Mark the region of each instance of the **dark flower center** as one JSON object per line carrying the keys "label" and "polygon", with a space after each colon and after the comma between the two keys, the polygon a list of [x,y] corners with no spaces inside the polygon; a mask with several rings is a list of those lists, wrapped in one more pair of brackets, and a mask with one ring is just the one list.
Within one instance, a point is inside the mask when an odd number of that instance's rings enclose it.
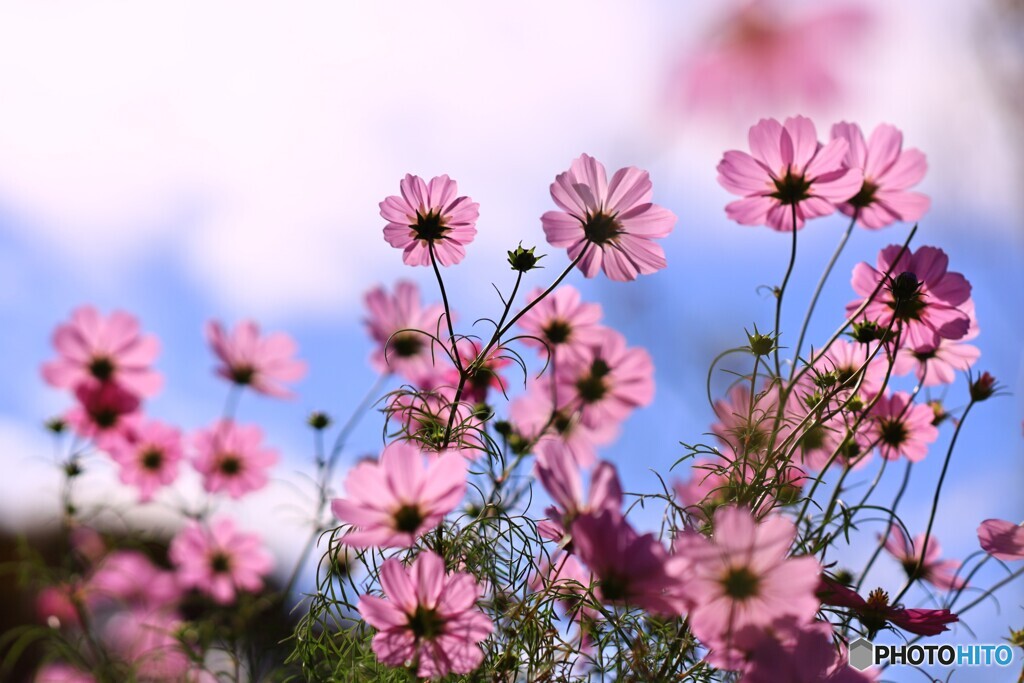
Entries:
{"label": "dark flower center", "polygon": [[882,419],[880,425],[881,440],[888,445],[893,446],[898,446],[902,444],[907,440],[908,434],[906,427],[901,421],[896,420]]}
{"label": "dark flower center", "polygon": [[557,433],[563,435],[571,429],[572,425],[571,416],[562,411],[558,411],[555,415],[552,424]]}
{"label": "dark flower center", "polygon": [[553,345],[557,345],[565,343],[571,335],[572,329],[566,321],[559,319],[555,319],[542,329],[547,341]]}
{"label": "dark flower center", "polygon": [[247,385],[252,382],[256,374],[255,369],[251,366],[243,365],[231,368],[231,378],[234,383],[241,385]]}
{"label": "dark flower center", "polygon": [[599,245],[610,241],[623,232],[620,225],[614,216],[599,211],[593,215],[588,214],[583,225],[585,235],[588,241],[592,242]]}
{"label": "dark flower center", "polygon": [[402,532],[409,533],[415,532],[421,525],[424,519],[418,507],[411,505],[403,505],[394,514],[395,529]]}
{"label": "dark flower center", "polygon": [[923,347],[915,350],[913,352],[914,357],[919,361],[924,362],[934,358],[936,356],[937,348],[929,348]]}
{"label": "dark flower center", "polygon": [[757,576],[750,571],[747,567],[733,567],[729,571],[722,582],[726,595],[736,600],[744,600],[758,594],[760,581]]}
{"label": "dark flower center", "polygon": [[887,303],[893,310],[896,318],[903,320],[919,320],[921,312],[926,306],[921,289],[922,284],[913,272],[905,272],[892,279],[889,288],[893,297],[893,301]]}
{"label": "dark flower center", "polygon": [[422,639],[430,640],[442,635],[444,631],[445,621],[436,610],[428,609],[418,604],[416,610],[409,618],[408,626],[415,636]]}
{"label": "dark flower center", "polygon": [[236,475],[242,470],[242,461],[237,455],[230,453],[226,453],[221,456],[218,467],[221,472],[226,475]]}
{"label": "dark flower center", "polygon": [[782,205],[789,205],[796,204],[806,199],[810,196],[808,192],[811,184],[803,175],[797,175],[788,170],[782,179],[772,179],[777,190],[769,196],[779,200]]}
{"label": "dark flower center", "polygon": [[159,470],[163,463],[164,459],[164,453],[160,449],[153,447],[154,448],[149,448],[142,453],[141,462],[143,468],[152,471]]}
{"label": "dark flower center", "polygon": [[608,601],[616,601],[625,600],[628,596],[629,592],[628,590],[629,586],[628,581],[625,577],[617,574],[612,574],[600,580],[600,587],[603,598]]}
{"label": "dark flower center", "polygon": [[400,357],[405,358],[416,356],[422,349],[423,343],[417,334],[410,333],[397,336],[392,339],[391,344],[394,353]]}
{"label": "dark flower center", "polygon": [[807,430],[801,438],[801,444],[804,451],[814,451],[823,447],[825,443],[825,438],[826,432],[825,428],[820,425],[815,425]]}
{"label": "dark flower center", "polygon": [[919,579],[923,577],[925,573],[923,565],[916,559],[907,558],[901,562],[902,565],[908,577],[911,581]]}
{"label": "dark flower center", "polygon": [[593,361],[589,374],[582,377],[576,382],[577,389],[583,402],[588,403],[592,403],[601,400],[606,394],[608,390],[608,386],[604,379],[609,373],[610,369],[606,362],[602,359],[598,358]]}
{"label": "dark flower center", "polygon": [[445,226],[444,221],[441,215],[432,210],[425,215],[417,212],[417,222],[411,226],[416,232],[417,238],[430,242],[441,239],[449,229]]}
{"label": "dark flower center", "polygon": [[217,552],[210,557],[210,567],[213,572],[217,574],[227,573],[230,569],[230,557],[226,554],[222,552]]}
{"label": "dark flower center", "polygon": [[848,200],[849,204],[856,208],[864,208],[872,204],[875,200],[875,194],[878,189],[877,185],[865,179],[860,190],[855,196]]}
{"label": "dark flower center", "polygon": [[111,407],[100,407],[90,411],[90,415],[94,423],[99,427],[103,429],[108,429],[114,427],[119,420],[121,412]]}
{"label": "dark flower center", "polygon": [[104,382],[110,379],[114,375],[115,366],[111,359],[104,356],[97,356],[90,361],[88,368],[90,374],[99,381]]}

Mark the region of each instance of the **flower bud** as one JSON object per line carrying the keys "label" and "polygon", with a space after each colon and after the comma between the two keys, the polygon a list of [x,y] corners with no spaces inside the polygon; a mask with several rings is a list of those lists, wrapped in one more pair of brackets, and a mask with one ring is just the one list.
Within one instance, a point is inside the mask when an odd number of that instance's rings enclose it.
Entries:
{"label": "flower bud", "polygon": [[308,425],[314,429],[319,431],[327,428],[332,423],[331,419],[327,414],[320,411],[313,411],[307,419]]}
{"label": "flower bud", "polygon": [[545,255],[536,256],[534,252],[536,247],[524,249],[520,243],[516,249],[508,252],[508,261],[512,269],[519,272],[525,272],[540,267],[536,264]]}
{"label": "flower bud", "polygon": [[998,389],[996,380],[991,374],[986,371],[971,383],[970,388],[970,396],[972,401],[977,402],[983,401],[991,397]]}

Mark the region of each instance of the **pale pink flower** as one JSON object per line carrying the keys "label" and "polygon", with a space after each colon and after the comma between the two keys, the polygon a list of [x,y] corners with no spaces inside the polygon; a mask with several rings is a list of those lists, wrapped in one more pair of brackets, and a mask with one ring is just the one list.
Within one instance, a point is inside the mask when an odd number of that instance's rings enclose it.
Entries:
{"label": "pale pink flower", "polygon": [[420,678],[441,678],[451,673],[468,674],[483,662],[483,653],[479,645],[494,631],[491,619],[475,607],[481,595],[480,586],[471,574],[459,572],[445,575],[444,559],[430,551],[423,551],[407,569],[396,559],[390,558],[381,565],[379,578],[384,597],[364,595],[359,598],[358,611],[365,621],[379,631],[373,638],[372,648],[381,662],[394,667],[412,666]]}
{"label": "pale pink flower", "polygon": [[291,337],[281,331],[261,336],[259,325],[253,321],[248,320],[239,323],[228,333],[218,321],[209,321],[206,328],[207,338],[213,351],[222,363],[216,370],[218,375],[239,386],[246,386],[261,394],[281,398],[290,398],[294,394],[285,387],[286,383],[295,382],[306,374],[306,364],[296,359],[297,346]]}
{"label": "pale pink flower", "polygon": [[204,489],[210,492],[224,491],[231,497],[237,499],[250,492],[263,488],[269,481],[268,471],[279,459],[278,452],[263,446],[263,433],[260,427],[253,425],[240,425],[231,420],[221,419],[207,429],[199,431],[193,438],[193,444],[196,451],[193,466],[203,477]]}
{"label": "pale pink flower", "polygon": [[651,533],[639,535],[622,516],[618,510],[605,509],[597,512],[587,512],[576,517],[571,526],[574,552],[595,577],[595,597],[602,603],[636,606],[658,615],[675,616],[682,614],[683,603],[679,590],[682,585],[680,574],[685,563],[680,558],[669,556],[661,542]]}
{"label": "pale pink flower", "polygon": [[140,421],[134,425],[132,438],[119,437],[110,440],[106,445],[111,458],[119,465],[119,477],[122,483],[138,488],[140,502],[146,502],[152,499],[157,490],[174,482],[178,475],[178,465],[182,457],[182,436],[179,429],[155,420]]}
{"label": "pale pink flower", "polygon": [[432,178],[428,183],[419,177],[407,174],[400,184],[400,196],[390,196],[380,203],[380,215],[388,222],[384,229],[385,240],[392,246],[403,250],[403,263],[413,266],[427,266],[431,264],[431,249],[437,263],[443,267],[459,263],[465,257],[465,246],[472,242],[476,234],[475,224],[479,214],[479,205],[466,196],[457,196],[457,184],[446,175]]}
{"label": "pale pink flower", "polygon": [[112,600],[131,604],[142,609],[153,609],[167,607],[177,602],[181,596],[182,592],[174,573],[157,567],[148,557],[139,551],[129,550],[117,550],[106,556],[89,577],[85,588],[89,604],[94,606],[103,602]]}
{"label": "pale pink flower", "polygon": [[981,523],[977,531],[980,545],[988,553],[997,559],[1007,561],[1024,559],[1024,527],[1005,520],[993,519],[987,519]]}
{"label": "pale pink flower", "polygon": [[550,591],[558,595],[558,600],[569,617],[578,622],[599,620],[602,616],[599,610],[587,605],[584,599],[590,586],[594,583],[594,577],[573,555],[559,552],[548,558],[537,558],[537,571],[531,575],[530,588],[537,592]]}
{"label": "pale pink flower", "polygon": [[555,380],[559,386],[559,401],[564,395],[567,408],[581,411],[582,422],[589,427],[597,429],[603,425],[620,423],[636,408],[648,405],[653,399],[655,387],[653,378],[654,368],[650,355],[645,349],[637,347],[628,348],[624,337],[614,330],[606,329],[600,345],[590,347],[587,353],[562,365]]}
{"label": "pale pink flower", "polygon": [[898,350],[896,360],[893,367],[893,374],[904,375],[913,371],[918,379],[923,381],[924,386],[936,386],[954,383],[957,371],[965,372],[973,366],[982,354],[979,348],[966,342],[975,339],[980,333],[976,318],[973,300],[969,300],[959,307],[971,318],[968,331],[960,340],[940,339],[937,345],[929,344],[915,348],[903,347]]}
{"label": "pale pink flower", "polygon": [[814,557],[789,558],[789,551],[796,534],[794,523],[779,515],[772,515],[758,522],[747,509],[727,505],[714,512],[713,535],[711,540],[692,531],[685,531],[675,540],[676,553],[688,562],[687,580],[682,583],[682,590],[690,606],[689,620],[694,633],[705,643],[715,643],[724,667],[735,668],[731,653],[736,635],[748,628],[764,628],[781,618],[791,618],[804,624],[813,618],[820,604],[814,593],[819,585],[820,565]]}
{"label": "pale pink flower", "polygon": [[74,431],[82,437],[91,438],[103,448],[110,442],[122,438],[133,438],[140,402],[138,395],[130,392],[115,383],[86,383],[78,385],[74,391],[78,404],[66,413],[65,419]]}
{"label": "pale pink flower", "polygon": [[95,683],[96,679],[90,674],[65,663],[57,662],[53,662],[42,666],[35,675],[34,683]]}
{"label": "pale pink flower", "polygon": [[896,392],[889,395],[884,395],[879,398],[869,413],[871,420],[866,424],[865,434],[872,442],[876,441],[880,455],[887,460],[896,460],[902,455],[912,462],[921,461],[927,454],[929,445],[938,439],[938,429],[933,425],[934,413],[929,406],[911,402],[911,396],[905,392]]}
{"label": "pale pink flower", "polygon": [[775,1],[742,1],[723,4],[729,9],[680,60],[672,75],[671,94],[685,110],[696,109],[718,117],[799,104],[823,105],[841,97],[843,88],[841,67],[856,51],[874,18],[866,7],[857,4],[818,6],[797,5]]}
{"label": "pale pink flower", "polygon": [[103,633],[105,639],[120,656],[131,664],[137,680],[152,681],[183,681],[191,666],[191,659],[178,636],[185,627],[185,622],[173,611],[133,609],[116,613],[104,626]]}
{"label": "pale pink flower", "polygon": [[[752,399],[749,382],[740,382],[730,388],[725,398],[716,400],[712,406],[718,421],[711,425],[711,431],[722,445],[741,456],[758,457],[763,455],[771,440],[771,434],[779,417],[778,404],[779,391],[777,385],[773,384],[764,387]],[[779,420],[776,444],[791,431],[784,414]]]}
{"label": "pale pink flower", "polygon": [[545,212],[541,219],[547,240],[553,246],[567,248],[569,258],[575,260],[587,249],[578,266],[586,278],[594,277],[601,268],[610,279],[618,281],[634,280],[639,274],[650,274],[666,267],[664,251],[653,239],[667,237],[675,225],[676,217],[670,210],[652,203],[652,184],[647,172],[632,166],[620,169],[608,180],[604,166],[594,158],[584,154],[573,161],[569,170],[558,175],[550,188],[552,198],[561,210]]}
{"label": "pale pink flower", "polygon": [[941,548],[937,539],[932,536],[927,543],[926,553],[922,560],[921,551],[925,549],[925,535],[921,534],[910,540],[898,524],[893,524],[883,546],[895,559],[901,563],[910,579],[927,581],[939,589],[947,591],[962,589],[966,583],[963,577],[957,575],[961,565],[958,560],[940,560]]}
{"label": "pale pink flower", "polygon": [[845,655],[838,652],[833,639],[833,630],[829,622],[816,621],[809,624],[785,623],[776,626],[770,631],[751,632],[752,643],[744,647],[749,662],[740,683],[776,683],[781,680],[790,683],[871,683],[874,679],[849,667]]}
{"label": "pale pink flower", "polygon": [[735,150],[727,151],[718,166],[718,181],[726,190],[743,198],[726,205],[726,216],[742,225],[765,225],[779,231],[793,231],[795,210],[795,229],[801,229],[807,219],[831,214],[837,204],[855,195],[862,185],[863,178],[860,170],[845,168],[841,163],[849,148],[845,140],[835,139],[823,146],[818,142],[814,124],[804,116],[788,117],[783,125],[774,119],[763,119],[749,130],[750,153]]}
{"label": "pale pink flower", "polygon": [[543,438],[536,446],[535,475],[555,504],[545,510],[549,519],[538,524],[538,531],[545,538],[568,545],[566,537],[572,523],[580,514],[588,513],[598,514],[605,510],[619,513],[622,503],[622,491],[615,468],[610,463],[601,461],[591,473],[589,497],[584,501],[581,475],[578,464],[570,452],[553,439]]}
{"label": "pale pink flower", "polygon": [[235,600],[237,591],[257,592],[263,588],[263,577],[269,573],[274,561],[265,549],[259,534],[239,531],[231,518],[214,519],[208,526],[195,521],[190,522],[172,539],[169,550],[169,558],[176,568],[178,579],[183,586],[195,588],[208,595],[218,604],[230,604]]}
{"label": "pale pink flower", "polygon": [[908,189],[921,181],[927,169],[925,155],[917,149],[902,149],[903,133],[887,123],[876,127],[867,141],[857,124],[842,122],[832,126],[831,137],[845,139],[849,146],[843,165],[862,171],[863,183],[858,193],[837,207],[847,216],[857,215],[857,223],[869,229],[879,229],[897,221],[906,222],[918,221],[930,207],[930,199],[925,195]]}
{"label": "pale pink flower", "polygon": [[[525,334],[521,339],[524,345],[555,353],[558,357],[577,356],[591,346],[600,344],[604,336],[602,328],[599,324],[603,314],[600,304],[584,302],[578,290],[570,285],[563,285],[543,299],[521,317],[517,324]],[[537,287],[528,297],[529,302],[535,301],[544,291]]]}
{"label": "pale pink flower", "polygon": [[839,339],[833,342],[825,352],[816,354],[811,365],[813,369],[803,376],[804,385],[813,384],[814,373],[820,375],[831,374],[836,383],[824,388],[825,391],[834,391],[838,402],[850,397],[855,387],[862,396],[874,396],[879,392],[885,379],[886,365],[883,354],[875,354],[873,359],[868,345]]}
{"label": "pale pink flower", "polygon": [[343,543],[356,547],[411,547],[417,537],[434,529],[461,501],[466,491],[466,459],[457,452],[447,452],[424,465],[424,455],[416,445],[408,442],[394,442],[386,446],[377,462],[361,462],[350,470],[345,482],[346,497],[333,500],[331,508],[337,519],[356,528],[340,539]]}
{"label": "pale pink flower", "polygon": [[393,372],[418,385],[422,379],[437,372],[434,368],[436,358],[444,358],[444,351],[434,347],[433,337],[441,337],[440,332],[445,326],[443,305],[437,303],[426,306],[422,305],[419,287],[413,282],[401,280],[395,284],[393,293],[389,294],[383,287],[378,287],[366,293],[364,300],[367,312],[364,322],[373,340],[377,345],[371,355],[371,364],[379,373]]}
{"label": "pale pink flower", "polygon": [[874,322],[885,329],[891,325],[894,333],[901,324],[900,346],[912,349],[937,346],[942,339],[956,340],[964,337],[970,329],[969,301],[971,293],[971,285],[962,274],[948,271],[948,258],[944,251],[935,247],[923,246],[912,252],[897,245],[890,245],[879,252],[876,268],[865,262],[859,263],[853,270],[852,287],[861,298],[847,304],[847,314],[852,316],[865,300],[874,295],[861,314],[860,319]]}
{"label": "pale pink flower", "polygon": [[154,335],[142,335],[137,318],[123,311],[115,311],[105,318],[93,306],[82,306],[72,312],[71,321],[57,326],[53,336],[53,345],[60,356],[42,365],[43,378],[53,386],[75,390],[83,384],[116,382],[126,391],[139,397],[148,397],[157,393],[162,385],[162,377],[151,368],[160,348],[159,342]]}

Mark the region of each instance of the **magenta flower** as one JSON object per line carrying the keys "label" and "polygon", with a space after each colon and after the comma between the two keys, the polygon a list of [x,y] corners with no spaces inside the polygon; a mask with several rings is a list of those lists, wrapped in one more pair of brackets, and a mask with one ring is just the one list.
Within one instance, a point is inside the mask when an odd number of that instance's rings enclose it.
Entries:
{"label": "magenta flower", "polygon": [[385,240],[392,246],[403,250],[403,263],[413,266],[426,266],[431,264],[431,250],[434,259],[441,267],[459,263],[465,257],[465,246],[472,242],[477,232],[475,227],[479,205],[466,196],[457,196],[457,184],[446,175],[435,177],[427,183],[419,177],[407,174],[400,184],[400,196],[390,196],[380,203],[380,215],[388,222],[384,229]]}
{"label": "magenta flower", "polygon": [[65,663],[57,662],[52,662],[42,666],[36,674],[34,679],[34,683],[95,683],[96,679],[90,674]]}
{"label": "magenta flower", "polygon": [[[711,425],[711,431],[723,446],[734,452],[743,456],[761,456],[768,446],[778,413],[778,387],[773,384],[761,390],[751,400],[749,383],[736,383],[728,392],[726,398],[717,400],[712,405],[718,421]],[[776,439],[784,439],[792,430],[787,422],[783,421],[778,425],[779,433]]]}
{"label": "magenta flower", "polygon": [[79,403],[65,414],[65,419],[75,432],[81,436],[92,439],[104,449],[109,442],[122,438],[133,438],[136,420],[140,403],[139,397],[123,388],[119,384],[108,382],[106,383],[86,383],[78,385],[74,392]]}
{"label": "magenta flower", "polygon": [[648,173],[632,166],[619,169],[608,182],[604,165],[584,153],[573,161],[569,170],[558,175],[550,188],[551,197],[561,210],[545,212],[541,219],[546,238],[553,247],[567,247],[569,258],[575,260],[586,250],[578,265],[586,278],[593,278],[601,268],[610,279],[618,281],[634,280],[640,274],[650,274],[666,267],[664,251],[653,239],[666,237],[673,229],[677,218],[670,210],[652,203],[652,185]]}
{"label": "magenta flower", "polygon": [[849,667],[845,655],[840,655],[834,642],[832,625],[825,621],[816,621],[809,624],[781,624],[770,632],[750,632],[754,642],[744,648],[748,653],[749,664],[741,680],[745,683],[775,683],[782,680],[788,683],[870,683],[874,679]]}
{"label": "magenta flower", "polygon": [[581,411],[582,422],[590,428],[599,428],[603,425],[620,423],[636,408],[648,405],[654,397],[653,363],[647,351],[640,347],[627,348],[625,338],[615,330],[605,329],[601,345],[589,347],[586,354],[559,367],[556,379],[560,398],[565,397],[567,408]]}
{"label": "magenta flower", "polygon": [[367,595],[359,597],[358,610],[365,621],[378,630],[371,645],[379,661],[394,667],[412,666],[420,678],[441,678],[451,673],[466,674],[477,668],[483,660],[483,653],[479,645],[494,631],[491,619],[475,607],[482,590],[472,575],[459,572],[446,575],[443,558],[430,551],[423,551],[408,569],[392,557],[380,566],[380,584],[386,598]]}
{"label": "magenta flower", "polygon": [[[583,302],[578,290],[568,285],[563,285],[538,303],[519,319],[518,324],[525,334],[521,341],[526,345],[554,353],[563,352],[557,357],[565,358],[566,354],[577,357],[585,353],[589,346],[600,345],[604,335],[603,329],[599,324],[603,314],[600,304]],[[535,301],[543,292],[539,288],[530,293],[529,302]]]}
{"label": "magenta flower", "polygon": [[880,588],[871,591],[867,600],[851,589],[824,575],[817,589],[817,595],[823,604],[847,608],[853,612],[867,630],[870,639],[890,622],[907,631],[918,635],[933,636],[948,630],[948,624],[959,621],[958,616],[945,609],[938,610],[917,608],[906,608],[890,605],[888,594]]}
{"label": "magenta flower", "polygon": [[861,298],[847,304],[847,314],[852,316],[862,304],[878,290],[861,315],[861,319],[875,322],[885,329],[892,325],[893,333],[902,325],[900,346],[915,349],[925,347],[934,348],[944,339],[954,340],[961,339],[968,333],[970,326],[969,303],[971,286],[961,273],[948,272],[948,258],[944,251],[935,247],[923,246],[912,252],[897,245],[890,245],[879,252],[876,269],[865,262],[859,263],[853,270],[852,287]]}
{"label": "magenta flower", "polygon": [[921,553],[924,548],[925,534],[917,535],[913,540],[909,539],[899,525],[892,524],[884,545],[885,549],[901,563],[910,579],[927,581],[939,589],[947,591],[962,589],[966,584],[964,578],[957,576],[961,563],[955,560],[940,560],[941,548],[937,539],[930,537],[927,544],[926,553],[922,560]]}
{"label": "magenta flower", "polygon": [[435,458],[425,467],[424,455],[416,445],[406,442],[394,442],[385,447],[378,462],[361,462],[350,470],[345,482],[346,497],[332,500],[332,511],[339,520],[356,528],[341,538],[343,543],[356,547],[411,547],[417,537],[434,529],[462,500],[466,487],[466,459],[458,452],[452,451]]}
{"label": "magenta flower", "polygon": [[1005,520],[993,519],[987,519],[981,523],[977,530],[980,546],[989,554],[997,559],[1007,561],[1024,559],[1024,527]]}
{"label": "magenta flower", "polygon": [[107,449],[111,457],[119,466],[119,477],[122,483],[138,488],[140,502],[149,502],[157,490],[174,482],[178,475],[178,464],[182,457],[182,436],[180,430],[155,420],[139,421],[134,425],[132,439],[121,436],[110,440],[107,444]]}
{"label": "magenta flower", "polygon": [[529,382],[526,393],[513,399],[509,407],[509,418],[522,442],[516,445],[536,444],[543,437],[547,440],[555,440],[572,455],[579,467],[590,467],[596,461],[596,448],[613,442],[620,432],[618,424],[606,423],[592,428],[582,423],[578,414],[568,409],[564,402],[556,409],[553,402],[558,385],[546,377]]}
{"label": "magenta flower", "polygon": [[580,514],[587,513],[599,514],[604,511],[620,512],[622,504],[622,491],[615,468],[610,463],[601,461],[591,473],[589,496],[584,502],[582,480],[578,464],[571,452],[554,439],[544,438],[536,446],[535,475],[555,504],[544,510],[549,519],[538,524],[539,533],[544,537],[559,543],[565,542],[572,523]]}
{"label": "magenta flower", "polygon": [[146,610],[165,608],[173,605],[180,599],[182,592],[174,573],[160,568],[141,552],[132,550],[117,550],[105,557],[89,577],[84,589],[90,605],[94,606],[101,602],[115,600]]}
{"label": "magenta flower", "polygon": [[148,397],[157,393],[162,385],[162,377],[150,367],[159,352],[159,342],[154,335],[142,335],[137,318],[123,311],[115,311],[105,318],[92,306],[82,306],[72,312],[71,321],[57,326],[53,336],[53,345],[60,356],[42,366],[43,377],[52,386],[74,390],[86,383],[117,383],[128,393],[141,397]]}
{"label": "magenta flower", "polygon": [[790,558],[789,551],[796,534],[795,525],[784,517],[775,514],[758,522],[748,510],[733,506],[719,508],[714,512],[713,535],[711,540],[693,531],[685,531],[675,540],[676,553],[689,563],[687,578],[681,588],[691,607],[689,617],[693,632],[714,650],[718,650],[718,660],[728,668],[735,668],[732,653],[736,634],[747,628],[764,628],[781,618],[789,617],[801,623],[809,622],[818,610],[819,602],[815,595],[821,571],[818,561],[812,557]]}
{"label": "magenta flower", "polygon": [[938,438],[938,429],[932,424],[935,412],[927,405],[911,403],[911,396],[905,392],[897,392],[879,397],[869,414],[871,419],[866,428],[866,434],[870,441],[877,442],[880,455],[887,460],[896,460],[902,455],[912,462],[918,462],[927,455],[929,445]]}
{"label": "magenta flower", "polygon": [[[495,347],[482,362],[478,364],[466,382],[460,400],[474,405],[485,403],[491,389],[495,389],[505,395],[509,386],[508,380],[501,374],[501,370],[513,362],[502,347]],[[459,339],[456,345],[463,368],[469,368],[482,351],[480,342],[470,339]],[[438,378],[443,386],[457,387],[459,381],[459,371],[453,366],[449,366],[445,372]]]}
{"label": "magenta flower", "polygon": [[280,332],[262,336],[258,324],[252,321],[242,321],[229,333],[216,321],[209,321],[206,329],[208,341],[222,364],[216,370],[218,375],[239,386],[248,386],[258,393],[279,398],[287,398],[294,395],[283,385],[300,379],[306,374],[306,364],[294,358],[298,347],[289,335]]}
{"label": "magenta flower", "polygon": [[931,203],[927,195],[907,190],[922,180],[927,169],[925,155],[917,149],[902,149],[902,132],[887,123],[876,127],[867,141],[857,124],[842,122],[832,126],[832,139],[845,139],[849,146],[843,165],[862,171],[863,183],[858,193],[837,207],[847,216],[857,215],[857,223],[869,229],[879,229],[897,221],[908,222],[918,221],[927,211]]}
{"label": "magenta flower", "polygon": [[269,573],[274,561],[265,549],[258,534],[239,531],[231,518],[221,518],[205,526],[195,521],[189,522],[172,540],[169,549],[169,558],[176,568],[178,579],[182,586],[194,588],[208,595],[218,604],[230,604],[235,600],[237,591],[257,592],[263,588],[263,577]]}
{"label": "magenta flower", "polygon": [[793,231],[795,209],[796,229],[801,229],[807,219],[832,214],[836,204],[852,198],[862,186],[863,177],[859,170],[844,167],[842,161],[849,147],[844,139],[834,139],[823,146],[818,142],[814,124],[804,116],[788,117],[784,125],[773,119],[763,119],[749,130],[750,153],[734,150],[726,152],[717,168],[719,182],[726,190],[743,198],[726,205],[726,216],[742,225],[766,225],[777,231]]}
{"label": "magenta flower", "polygon": [[192,439],[196,454],[192,462],[193,466],[203,477],[204,488],[210,492],[224,491],[232,498],[237,499],[250,492],[263,488],[269,481],[268,471],[279,459],[277,451],[263,447],[263,433],[259,426],[253,425],[242,426],[231,420],[221,419],[209,428],[198,432]]}
{"label": "magenta flower", "polygon": [[422,305],[419,287],[413,282],[403,280],[396,282],[392,295],[381,286],[366,293],[364,300],[368,314],[364,321],[373,340],[377,345],[371,356],[371,365],[380,373],[394,372],[411,382],[419,384],[422,379],[436,373],[434,368],[435,354],[443,356],[443,351],[434,348],[431,337],[437,337],[444,326],[444,310],[441,304]]}
{"label": "magenta flower", "polygon": [[940,339],[936,347],[930,344],[915,348],[903,347],[898,350],[893,369],[894,374],[903,375],[914,372],[919,381],[923,381],[924,386],[936,386],[954,383],[958,371],[964,372],[971,368],[981,356],[980,348],[965,342],[975,339],[980,333],[975,314],[973,300],[969,300],[960,307],[970,318],[968,332],[960,340]]}
{"label": "magenta flower", "polygon": [[131,680],[150,681],[185,681],[187,673],[191,666],[190,653],[185,650],[179,636],[186,624],[177,613],[171,610],[155,610],[133,609],[115,613],[103,627],[104,638],[120,657],[131,664],[133,675]]}

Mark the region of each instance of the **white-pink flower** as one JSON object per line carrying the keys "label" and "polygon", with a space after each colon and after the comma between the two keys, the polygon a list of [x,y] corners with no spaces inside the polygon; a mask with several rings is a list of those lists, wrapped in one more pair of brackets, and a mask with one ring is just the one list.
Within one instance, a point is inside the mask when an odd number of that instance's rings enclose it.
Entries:
{"label": "white-pink flower", "polygon": [[395,558],[388,559],[381,565],[379,578],[384,597],[364,595],[359,598],[358,611],[365,621],[378,630],[373,639],[373,650],[381,662],[394,667],[411,666],[420,678],[441,678],[451,673],[466,674],[477,668],[484,658],[479,644],[493,632],[492,620],[475,606],[482,590],[472,575],[459,572],[446,575],[444,560],[432,551],[423,551],[407,569]]}
{"label": "white-pink flower", "polygon": [[390,196],[380,203],[380,215],[388,222],[384,229],[385,240],[392,246],[403,250],[403,261],[408,266],[429,266],[433,258],[441,267],[459,263],[465,257],[465,248],[475,237],[479,205],[466,196],[457,196],[457,183],[446,175],[432,178],[428,183],[418,176],[407,174],[400,184],[400,195]]}
{"label": "white-pink flower", "polygon": [[298,348],[290,336],[280,331],[263,336],[257,323],[248,320],[238,323],[231,332],[226,331],[218,321],[210,321],[206,327],[207,337],[212,349],[221,362],[216,371],[218,375],[237,385],[249,387],[261,394],[285,399],[294,395],[284,384],[300,380],[306,373],[306,364],[294,357]]}
{"label": "white-pink flower", "polygon": [[238,591],[256,592],[263,588],[263,577],[269,573],[273,565],[273,559],[265,549],[259,535],[240,531],[231,518],[222,518],[205,525],[197,521],[191,521],[177,534],[170,544],[169,557],[176,568],[178,579],[184,587],[195,588],[204,593],[220,604],[228,604],[234,601]]}

